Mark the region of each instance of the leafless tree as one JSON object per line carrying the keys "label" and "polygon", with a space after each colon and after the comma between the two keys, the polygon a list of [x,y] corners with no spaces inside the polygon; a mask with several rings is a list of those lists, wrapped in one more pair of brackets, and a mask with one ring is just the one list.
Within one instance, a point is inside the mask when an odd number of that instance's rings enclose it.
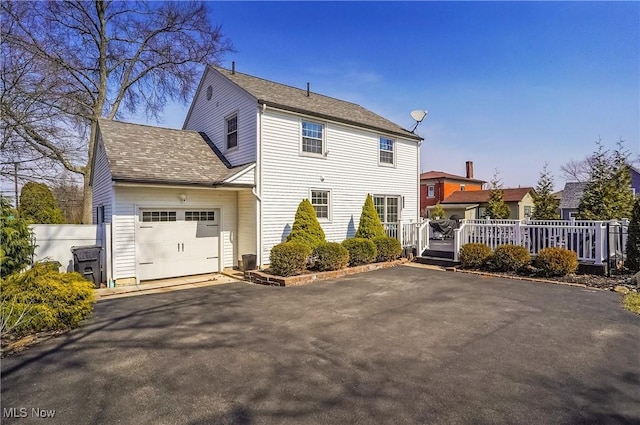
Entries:
{"label": "leafless tree", "polygon": [[3,24],[1,29],[3,65],[2,80],[2,163],[22,162],[36,174],[39,167],[49,168],[52,164],[81,175],[84,181],[84,222],[91,222],[90,166],[99,116],[114,119],[141,112],[152,118],[159,118],[168,100],[187,101],[195,88],[202,64],[219,63],[221,55],[231,50],[231,45],[219,28],[210,22],[205,4],[200,2],[129,2],[95,1],[25,2],[1,2]]}
{"label": "leafless tree", "polygon": [[569,182],[585,182],[589,180],[592,168],[593,168],[593,156],[588,156],[581,160],[571,160],[561,166],[561,178]]}

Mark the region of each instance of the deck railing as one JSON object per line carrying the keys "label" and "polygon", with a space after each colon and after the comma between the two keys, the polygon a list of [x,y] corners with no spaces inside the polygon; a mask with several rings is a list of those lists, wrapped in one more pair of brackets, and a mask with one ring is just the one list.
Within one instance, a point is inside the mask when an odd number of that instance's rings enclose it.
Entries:
{"label": "deck railing", "polygon": [[[575,220],[568,221],[560,220],[504,220],[483,219],[479,220],[462,220],[459,228],[454,231],[454,257],[457,261],[460,248],[467,243],[480,243],[490,246],[493,250],[497,245],[510,244],[525,246],[532,255],[537,255],[543,248],[552,247],[562,247],[576,252],[579,261],[600,265],[604,263],[612,252],[624,252],[626,245],[626,231],[627,221],[597,221]],[[616,227],[620,230],[613,233],[607,229]]]}

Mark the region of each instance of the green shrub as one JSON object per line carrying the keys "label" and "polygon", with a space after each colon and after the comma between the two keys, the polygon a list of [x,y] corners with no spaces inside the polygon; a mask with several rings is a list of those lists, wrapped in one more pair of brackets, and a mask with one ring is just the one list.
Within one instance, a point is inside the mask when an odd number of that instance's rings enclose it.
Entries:
{"label": "green shrub", "polygon": [[626,253],[627,257],[625,262],[625,266],[632,271],[636,271],[640,270],[640,196],[637,196],[634,202],[631,217],[628,228],[628,233],[626,249]]}
{"label": "green shrub", "polygon": [[377,254],[376,261],[383,262],[395,260],[400,257],[402,251],[402,247],[399,240],[392,237],[385,236],[383,237],[379,237],[372,239],[376,246]]}
{"label": "green shrub", "polygon": [[86,281],[79,273],[59,273],[54,265],[36,263],[32,268],[22,273],[13,274],[4,280],[0,280],[3,332],[11,329],[11,333],[20,335],[48,330],[63,330],[75,327],[92,312],[94,297],[93,282]]}
{"label": "green shrub", "polygon": [[375,208],[371,195],[368,195],[363,206],[358,228],[355,235],[355,238],[373,239],[377,237],[382,237],[386,236],[386,232]]}
{"label": "green shrub", "polygon": [[445,217],[445,211],[441,204],[437,203],[431,211],[430,213],[430,217],[434,219],[438,218],[439,219],[444,219]]}
{"label": "green shrub", "polygon": [[373,241],[365,238],[351,238],[343,241],[342,246],[346,248],[349,254],[349,266],[356,266],[371,263],[377,258],[377,250]]}
{"label": "green shrub", "polygon": [[312,250],[308,245],[297,242],[284,242],[273,247],[270,254],[270,271],[274,274],[285,277],[299,274],[305,271],[308,258],[311,254]]}
{"label": "green shrub", "polygon": [[488,260],[492,267],[499,271],[518,271],[523,269],[531,263],[531,257],[528,249],[522,246],[514,245],[498,245]]}
{"label": "green shrub", "polygon": [[313,256],[315,260],[314,267],[319,271],[332,271],[346,268],[349,262],[349,254],[348,250],[338,243],[332,242],[325,242],[314,249]]}
{"label": "green shrub", "polygon": [[325,235],[323,230],[318,221],[314,207],[312,205],[308,199],[304,199],[299,205],[295,215],[295,219],[291,231],[286,240],[288,242],[297,242],[308,246],[312,250],[317,246],[325,241]]}
{"label": "green shrub", "polygon": [[54,197],[48,186],[44,183],[28,182],[22,188],[20,196],[19,211],[21,218],[30,223],[43,224],[59,224],[64,223],[64,218],[62,212],[58,207]]}
{"label": "green shrub", "polygon": [[546,276],[563,276],[576,271],[578,267],[578,263],[577,254],[573,251],[564,248],[556,247],[549,247],[541,250],[533,261],[536,268],[540,269],[541,273]]}
{"label": "green shrub", "polygon": [[28,266],[31,262],[35,247],[32,241],[32,233],[28,226],[27,222],[17,216],[17,212],[12,208],[8,200],[4,197],[0,197],[1,218],[0,225],[0,277],[5,277],[13,273],[19,272]]}
{"label": "green shrub", "polygon": [[487,261],[491,256],[492,252],[490,247],[484,244],[478,243],[469,243],[462,246],[459,253],[459,259],[463,268],[480,268],[484,267]]}

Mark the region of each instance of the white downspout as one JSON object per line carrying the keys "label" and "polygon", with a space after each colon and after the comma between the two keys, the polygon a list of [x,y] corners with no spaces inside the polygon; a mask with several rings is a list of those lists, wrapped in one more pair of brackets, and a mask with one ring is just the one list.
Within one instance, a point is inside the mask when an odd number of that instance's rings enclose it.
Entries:
{"label": "white downspout", "polygon": [[421,221],[421,181],[420,177],[421,171],[421,154],[420,149],[423,141],[419,141],[417,145],[417,184],[417,206],[418,204],[417,210],[417,214],[416,221],[419,222]]}
{"label": "white downspout", "polygon": [[264,263],[263,258],[263,223],[262,225],[263,215],[262,188],[262,137],[263,115],[267,107],[263,102],[261,110],[259,109],[257,148],[256,175],[256,187],[251,191],[258,201],[257,216],[257,238],[256,242],[257,254],[257,265],[259,269]]}

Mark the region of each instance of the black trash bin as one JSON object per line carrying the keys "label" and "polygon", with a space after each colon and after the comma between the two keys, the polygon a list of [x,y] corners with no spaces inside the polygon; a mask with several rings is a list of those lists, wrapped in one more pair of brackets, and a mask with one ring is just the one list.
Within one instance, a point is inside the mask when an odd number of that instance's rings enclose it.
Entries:
{"label": "black trash bin", "polygon": [[96,288],[99,288],[102,280],[101,277],[101,247],[97,245],[92,245],[88,246],[75,246],[71,248],[74,259],[74,270],[82,275],[86,279],[93,282]]}
{"label": "black trash bin", "polygon": [[242,254],[243,271],[255,270],[257,266],[257,255],[253,254]]}

